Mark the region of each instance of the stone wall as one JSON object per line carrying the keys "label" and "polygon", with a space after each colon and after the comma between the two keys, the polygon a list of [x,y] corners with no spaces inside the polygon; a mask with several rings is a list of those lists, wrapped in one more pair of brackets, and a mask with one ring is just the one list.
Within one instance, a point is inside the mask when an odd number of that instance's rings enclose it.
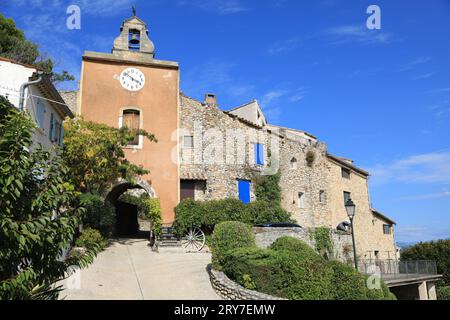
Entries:
{"label": "stone wall", "polygon": [[[292,237],[301,240],[310,246],[315,250],[316,246],[314,235],[314,228],[307,229],[301,228],[265,228],[255,227],[254,230],[257,246],[261,248],[267,248],[279,238],[284,237]],[[333,258],[343,262],[347,262],[353,256],[351,234],[343,234],[335,230],[331,230],[330,235],[333,246]]]}
{"label": "stone wall", "polygon": [[223,272],[214,270],[213,270],[210,264],[207,268],[212,286],[213,288],[219,296],[226,300],[288,300],[286,299],[280,298],[269,295],[255,291],[246,289],[233,281],[226,276]]}

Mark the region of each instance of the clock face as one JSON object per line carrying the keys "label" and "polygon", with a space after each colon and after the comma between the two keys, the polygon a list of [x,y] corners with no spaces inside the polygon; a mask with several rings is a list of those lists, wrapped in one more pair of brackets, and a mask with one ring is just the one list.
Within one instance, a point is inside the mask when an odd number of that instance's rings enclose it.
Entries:
{"label": "clock face", "polygon": [[144,75],[139,69],[135,68],[128,68],[124,70],[123,71],[120,76],[120,82],[123,88],[130,91],[138,91],[142,89],[144,87],[145,83],[145,77]]}

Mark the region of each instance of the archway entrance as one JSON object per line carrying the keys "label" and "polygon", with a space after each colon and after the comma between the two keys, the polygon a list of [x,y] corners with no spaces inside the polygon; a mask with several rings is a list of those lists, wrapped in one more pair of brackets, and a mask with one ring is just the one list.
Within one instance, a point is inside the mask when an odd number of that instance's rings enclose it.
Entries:
{"label": "archway entrance", "polygon": [[150,238],[150,230],[144,221],[140,221],[139,216],[139,209],[137,205],[125,200],[124,199],[123,195],[138,197],[142,196],[144,194],[154,197],[155,195],[153,189],[146,183],[141,181],[136,184],[134,184],[127,182],[120,182],[113,186],[106,198],[115,208],[116,214],[116,226],[115,230],[118,237],[135,238]]}

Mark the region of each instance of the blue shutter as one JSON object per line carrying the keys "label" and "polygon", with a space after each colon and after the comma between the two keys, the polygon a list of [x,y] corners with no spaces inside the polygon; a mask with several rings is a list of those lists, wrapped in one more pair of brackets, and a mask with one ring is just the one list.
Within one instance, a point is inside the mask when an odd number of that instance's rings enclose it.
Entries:
{"label": "blue shutter", "polygon": [[242,180],[238,180],[238,186],[239,200],[240,200],[245,204],[251,203],[250,202],[250,185],[251,187],[250,181]]}
{"label": "blue shutter", "polygon": [[60,125],[60,127],[58,141],[58,145],[62,147],[63,145],[64,128],[63,123],[60,124]]}
{"label": "blue shutter", "polygon": [[54,115],[55,114],[51,113],[50,118],[50,127],[49,138],[52,143],[54,140],[55,130]]}
{"label": "blue shutter", "polygon": [[264,165],[264,145],[262,144],[257,144],[259,143],[255,144],[254,153],[255,151],[255,164],[260,165]]}
{"label": "blue shutter", "polygon": [[39,128],[40,128],[44,129],[45,121],[45,106],[38,98],[37,103],[37,121]]}

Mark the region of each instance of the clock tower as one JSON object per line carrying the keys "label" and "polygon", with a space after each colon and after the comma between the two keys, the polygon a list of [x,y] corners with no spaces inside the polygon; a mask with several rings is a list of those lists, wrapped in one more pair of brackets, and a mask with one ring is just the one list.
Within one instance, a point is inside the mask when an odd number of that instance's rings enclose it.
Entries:
{"label": "clock tower", "polygon": [[[155,47],[148,35],[147,25],[135,15],[134,9],[133,16],[122,23],[120,34],[115,40],[111,54],[87,51],[83,54],[80,88],[80,104],[79,113],[87,120],[119,128],[125,125],[132,130],[142,129],[154,134],[159,142],[152,142],[136,134],[136,138],[125,150],[126,157],[131,162],[151,171],[146,175],[139,185],[153,196],[159,198],[163,213],[163,222],[169,224],[174,220],[174,207],[179,203],[179,166],[176,158],[178,154],[178,141],[179,75],[179,68],[176,62],[159,60],[155,59]],[[124,183],[120,190],[132,187]]]}

